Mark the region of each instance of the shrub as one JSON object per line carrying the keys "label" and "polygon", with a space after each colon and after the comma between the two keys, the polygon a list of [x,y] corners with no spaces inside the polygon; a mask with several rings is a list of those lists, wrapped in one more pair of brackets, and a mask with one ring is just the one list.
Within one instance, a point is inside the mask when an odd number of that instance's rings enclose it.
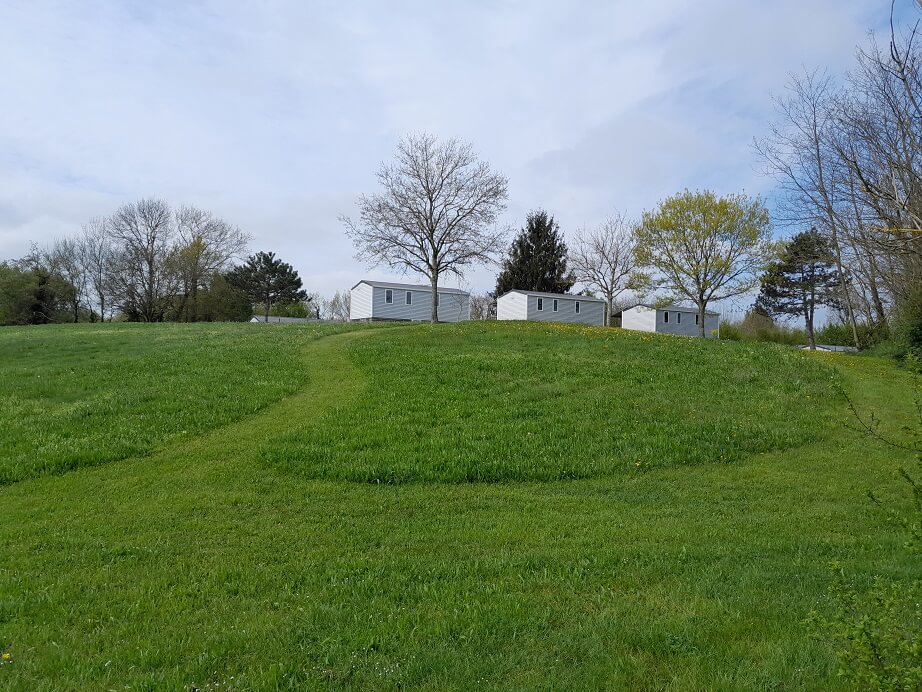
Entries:
{"label": "shrub", "polygon": [[769,315],[755,309],[748,311],[741,322],[722,322],[720,326],[720,336],[721,340],[742,341],[755,341],[779,343],[789,345],[801,345],[807,343],[805,331],[801,329],[797,329],[775,322]]}
{"label": "shrub", "polygon": [[[829,323],[817,331],[815,335],[817,343],[846,346],[854,346],[854,340],[851,325],[846,323]],[[886,325],[882,325],[861,323],[857,325],[858,340],[861,350],[873,347],[887,339],[889,335]]]}

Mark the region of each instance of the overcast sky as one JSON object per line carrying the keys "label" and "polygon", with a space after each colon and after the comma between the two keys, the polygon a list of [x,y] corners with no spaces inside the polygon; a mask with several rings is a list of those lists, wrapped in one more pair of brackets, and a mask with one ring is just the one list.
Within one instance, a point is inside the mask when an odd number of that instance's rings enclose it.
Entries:
{"label": "overcast sky", "polygon": [[[122,203],[149,195],[208,208],[252,234],[252,250],[272,250],[299,270],[308,290],[329,294],[363,277],[390,278],[357,262],[337,216],[352,213],[357,193],[375,191],[374,171],[404,133],[422,131],[470,140],[479,154],[511,179],[506,223],[519,228],[528,209],[543,207],[555,215],[568,235],[620,209],[635,215],[685,187],[770,196],[774,182],[762,176],[750,146],[772,117],[771,95],[783,92],[789,73],[822,64],[835,74],[846,70],[869,29],[886,32],[890,3],[885,0],[600,0],[596,2],[386,2],[80,1],[1,0],[0,23],[0,259],[18,258],[30,244],[73,233],[91,216],[109,214]],[[494,269],[471,271],[465,285],[478,290],[493,288]]]}

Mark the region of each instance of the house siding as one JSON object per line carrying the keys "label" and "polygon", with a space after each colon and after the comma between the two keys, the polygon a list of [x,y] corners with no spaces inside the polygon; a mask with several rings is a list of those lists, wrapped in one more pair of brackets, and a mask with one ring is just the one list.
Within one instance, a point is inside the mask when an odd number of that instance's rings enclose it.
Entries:
{"label": "house siding", "polygon": [[520,293],[508,293],[497,299],[497,320],[526,320],[528,317],[527,296]]}
{"label": "house siding", "polygon": [[[649,308],[645,306],[636,306],[622,312],[621,328],[641,331],[663,333],[694,337],[698,337],[698,327],[695,323],[695,312]],[[719,328],[719,316],[708,314],[705,318],[705,337],[710,338],[714,335],[711,333]],[[668,311],[669,321],[665,321],[665,315]],[[676,318],[681,313],[681,319]]]}
{"label": "house siding", "polygon": [[[497,320],[524,320],[584,324],[600,326],[604,324],[605,303],[595,300],[589,300],[584,297],[562,295],[554,296],[538,295],[523,291],[512,291],[500,297],[497,302]],[[540,311],[536,308],[540,297],[544,303],[544,309]],[[554,313],[553,306],[554,300],[558,301],[558,310]],[[580,302],[580,312],[576,314],[575,307],[576,302]]]}
{"label": "house siding", "polygon": [[[684,336],[699,336],[698,326],[695,322],[696,313],[691,312],[668,310],[657,310],[656,321],[656,332],[667,333]],[[712,332],[718,328],[719,318],[714,315],[705,315],[705,338],[712,338]],[[669,312],[669,321],[665,323],[664,316],[665,312]],[[681,321],[676,317],[681,314]]]}
{"label": "house siding", "polygon": [[[604,321],[604,303],[584,300],[574,297],[564,297],[554,298],[532,295],[527,295],[527,319],[534,321],[544,321],[596,325],[602,325]],[[543,310],[537,310],[539,296],[543,301]],[[558,312],[553,311],[553,301],[558,300]],[[578,300],[580,304],[580,313],[575,313],[575,304]]]}
{"label": "house siding", "polygon": [[350,319],[355,320],[372,319],[372,287],[364,283],[359,283],[350,291]]}
{"label": "house siding", "polygon": [[[427,321],[431,319],[431,289],[409,289],[372,286],[371,318],[381,320]],[[438,319],[442,322],[454,322],[468,320],[470,316],[470,299],[468,295],[456,293],[439,293]],[[393,304],[386,303],[386,290],[393,290]],[[411,304],[407,306],[405,297],[407,292],[412,294]]]}
{"label": "house siding", "polygon": [[636,306],[622,312],[621,327],[625,329],[652,332],[656,332],[657,317],[656,310],[642,306]]}

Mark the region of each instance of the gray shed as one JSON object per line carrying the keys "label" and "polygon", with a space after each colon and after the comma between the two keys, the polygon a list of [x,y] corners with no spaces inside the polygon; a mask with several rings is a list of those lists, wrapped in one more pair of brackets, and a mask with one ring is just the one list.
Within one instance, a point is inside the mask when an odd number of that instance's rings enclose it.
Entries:
{"label": "gray shed", "polygon": [[[431,319],[432,292],[430,286],[363,280],[351,288],[350,319],[354,321],[427,321]],[[470,294],[459,289],[439,287],[437,295],[438,320],[442,322],[456,322],[470,319]]]}
{"label": "gray shed", "polygon": [[[645,304],[638,304],[614,314],[613,325],[632,330],[691,336],[699,336],[699,317],[698,309],[674,305],[656,306]],[[719,313],[708,311],[705,315],[704,333],[706,338],[719,335],[720,319]]]}
{"label": "gray shed", "polygon": [[515,320],[546,321],[595,325],[604,325],[605,301],[597,298],[564,294],[547,293],[514,289],[497,298],[497,320]]}

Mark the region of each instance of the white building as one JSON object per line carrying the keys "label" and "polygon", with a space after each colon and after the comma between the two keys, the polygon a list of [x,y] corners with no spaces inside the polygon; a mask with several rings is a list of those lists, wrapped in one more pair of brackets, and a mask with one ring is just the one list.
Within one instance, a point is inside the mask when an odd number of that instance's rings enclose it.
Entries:
{"label": "white building", "polygon": [[[700,317],[697,308],[693,308],[671,305],[657,307],[643,304],[639,304],[614,314],[612,324],[625,329],[690,336],[698,336]],[[705,315],[704,333],[707,339],[719,335],[720,317],[719,313],[707,311]]]}
{"label": "white building", "polygon": [[[431,287],[418,285],[362,280],[352,287],[350,303],[350,320],[385,321],[427,321],[431,319],[432,296]],[[442,322],[456,322],[470,319],[470,294],[464,291],[452,288],[439,288],[437,296],[438,320]]]}
{"label": "white building", "polygon": [[596,325],[604,325],[605,302],[601,299],[583,296],[537,292],[514,289],[497,298],[497,320],[518,320],[547,321]]}

